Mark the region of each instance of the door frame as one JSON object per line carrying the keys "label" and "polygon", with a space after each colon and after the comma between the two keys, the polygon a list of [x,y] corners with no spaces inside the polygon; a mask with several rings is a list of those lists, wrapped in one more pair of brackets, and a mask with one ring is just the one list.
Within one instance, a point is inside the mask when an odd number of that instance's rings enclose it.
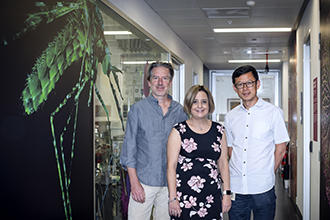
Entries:
{"label": "door frame", "polygon": [[303,97],[302,102],[303,110],[302,114],[303,134],[303,216],[304,220],[310,220],[310,201],[311,193],[310,189],[311,181],[311,162],[310,164],[311,157],[310,152],[311,130],[311,98],[312,94],[311,85],[311,43],[310,34],[311,30],[309,30],[304,39],[303,50]]}

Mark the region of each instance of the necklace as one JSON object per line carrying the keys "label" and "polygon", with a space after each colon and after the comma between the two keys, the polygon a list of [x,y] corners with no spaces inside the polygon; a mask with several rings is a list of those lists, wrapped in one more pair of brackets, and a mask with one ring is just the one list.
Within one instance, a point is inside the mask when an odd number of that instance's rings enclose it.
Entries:
{"label": "necklace", "polygon": [[204,127],[204,126],[208,124],[208,122],[207,122],[201,126],[196,123],[193,123],[193,125],[195,125],[198,129],[199,127],[200,131],[203,131]]}

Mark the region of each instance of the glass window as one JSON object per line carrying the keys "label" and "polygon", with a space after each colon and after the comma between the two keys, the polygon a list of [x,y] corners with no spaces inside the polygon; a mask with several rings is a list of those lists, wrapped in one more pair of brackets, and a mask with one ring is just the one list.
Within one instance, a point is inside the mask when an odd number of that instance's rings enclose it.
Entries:
{"label": "glass window", "polygon": [[[128,112],[131,105],[149,95],[150,89],[144,76],[147,70],[148,64],[154,61],[164,61],[168,62],[169,53],[149,37],[115,12],[101,2],[98,3],[103,19],[105,32],[104,33],[111,55],[111,64],[119,69],[123,72],[118,74],[118,79],[121,96],[114,79],[111,75],[111,82],[116,89],[118,100],[125,127]],[[104,110],[101,103],[95,95],[95,139],[96,175],[95,182],[96,216],[104,218],[103,213],[119,218],[122,214],[118,211],[120,206],[120,172],[119,157],[124,135],[115,100],[110,85],[109,78],[103,72],[100,64],[97,75],[96,86],[106,106],[109,113],[110,125],[107,121],[107,115]],[[112,208],[104,204],[101,208],[102,200],[102,196],[106,193],[107,196],[113,196],[112,201]],[[112,192],[105,192],[105,188]],[[111,187],[106,188],[110,183]]]}

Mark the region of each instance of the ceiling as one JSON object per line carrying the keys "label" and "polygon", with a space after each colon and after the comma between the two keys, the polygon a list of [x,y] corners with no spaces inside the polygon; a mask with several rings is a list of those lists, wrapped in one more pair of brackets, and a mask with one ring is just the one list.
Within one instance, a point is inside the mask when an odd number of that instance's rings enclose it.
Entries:
{"label": "ceiling", "polygon": [[[252,7],[248,7],[245,0],[144,0],[169,26],[188,46],[203,62],[208,69],[234,69],[241,64],[229,64],[227,60],[238,59],[266,59],[266,53],[268,53],[268,59],[279,59],[282,61],[286,61],[288,57],[287,47],[291,32],[277,33],[215,33],[212,29],[217,28],[277,28],[287,27],[295,29],[309,0],[255,0],[255,5]],[[269,69],[281,69],[282,63],[269,63]],[[252,63],[258,69],[264,69],[267,63]],[[210,12],[210,15],[218,15],[218,18],[208,18],[206,11]]]}

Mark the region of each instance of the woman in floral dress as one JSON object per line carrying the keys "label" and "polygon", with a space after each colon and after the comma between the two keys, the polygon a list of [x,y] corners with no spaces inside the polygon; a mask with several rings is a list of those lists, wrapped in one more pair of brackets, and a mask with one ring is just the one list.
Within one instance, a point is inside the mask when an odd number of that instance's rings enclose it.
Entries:
{"label": "woman in floral dress", "polygon": [[[169,195],[168,208],[172,219],[198,219],[217,220],[222,219],[222,212],[228,212],[231,206],[231,202],[230,195],[222,195],[221,190],[221,184],[224,192],[230,192],[229,171],[227,155],[227,144],[223,126],[219,123],[210,121],[206,116],[214,111],[214,102],[211,93],[206,87],[197,85],[190,88],[186,95],[184,103],[184,108],[187,113],[191,115],[190,119],[176,124],[172,130],[168,140],[167,153],[167,172]],[[220,178],[219,170],[221,174]]]}

